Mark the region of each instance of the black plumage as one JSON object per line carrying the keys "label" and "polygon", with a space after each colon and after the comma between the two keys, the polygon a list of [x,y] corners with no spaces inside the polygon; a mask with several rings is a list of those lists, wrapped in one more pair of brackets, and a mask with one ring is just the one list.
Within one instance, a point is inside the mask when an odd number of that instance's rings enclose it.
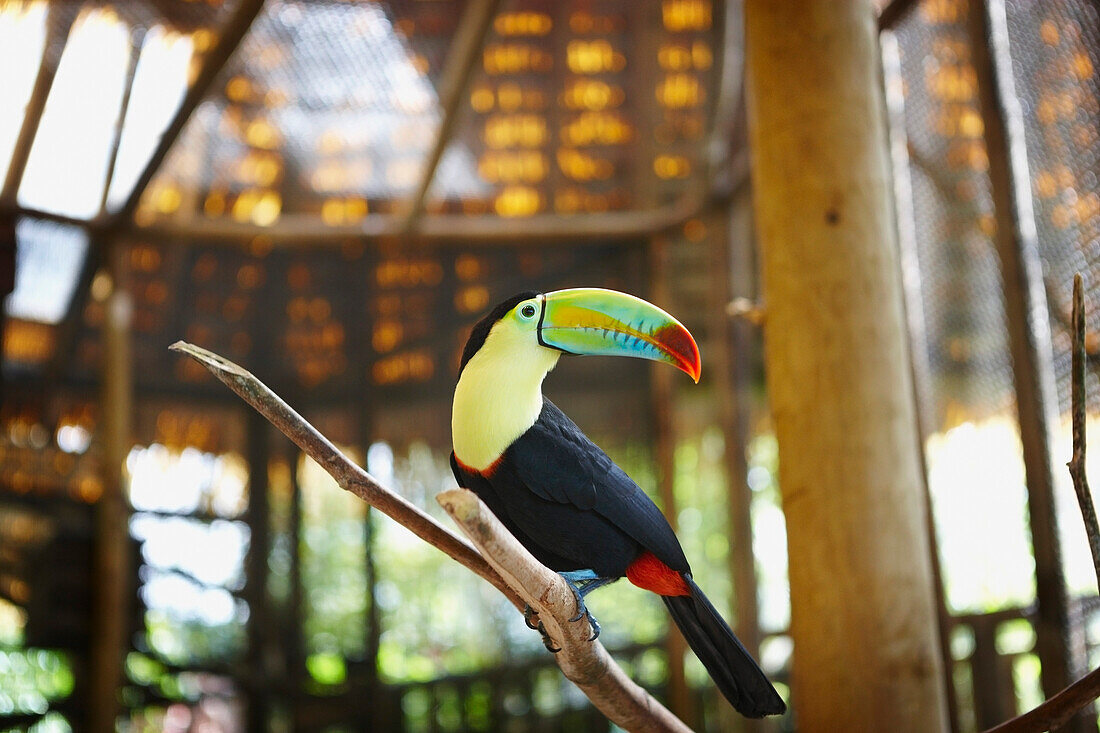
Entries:
{"label": "black plumage", "polygon": [[683,577],[689,595],[661,597],[678,627],[725,697],[743,716],[758,717],[783,713],[785,705],[759,667],[692,579],[689,564],[670,525],[650,498],[553,403],[546,399],[537,422],[510,446],[488,476],[462,467],[452,452],[451,465],[458,484],[477,493],[514,536],[543,564],[559,573],[589,568],[602,578],[621,578],[645,550]]}
{"label": "black plumage", "polygon": [[644,549],[678,572],[690,572],[688,562],[670,525],[650,498],[554,404],[547,399],[536,423],[510,446],[489,477],[463,468],[452,455],[452,467],[459,485],[474,490],[538,560],[557,572],[592,568],[600,577],[621,578]]}

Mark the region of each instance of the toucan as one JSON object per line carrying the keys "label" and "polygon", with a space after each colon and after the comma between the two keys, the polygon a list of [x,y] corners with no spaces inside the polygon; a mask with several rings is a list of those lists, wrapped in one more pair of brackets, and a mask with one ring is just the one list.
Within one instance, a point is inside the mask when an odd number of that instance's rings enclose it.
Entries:
{"label": "toucan", "polygon": [[[451,465],[458,484],[475,492],[535,558],[564,577],[577,599],[578,619],[587,616],[596,638],[600,627],[584,605],[584,596],[596,588],[624,577],[637,586],[659,594],[687,641],[726,698],[743,716],[758,717],[784,713],[785,704],[768,679],[692,578],[688,561],[668,521],[647,494],[542,393],[542,383],[562,355],[623,355],[669,363],[698,381],[701,370],[698,346],[688,330],[669,314],[645,300],[621,292],[594,288],[576,288],[546,293],[524,292],[502,301],[474,326],[463,350],[453,404]],[[543,629],[544,643],[554,651]]]}

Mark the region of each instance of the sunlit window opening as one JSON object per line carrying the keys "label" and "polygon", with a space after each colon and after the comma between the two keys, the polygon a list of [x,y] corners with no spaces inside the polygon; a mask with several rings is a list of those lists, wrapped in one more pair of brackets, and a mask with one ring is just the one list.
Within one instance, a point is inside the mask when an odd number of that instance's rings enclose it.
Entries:
{"label": "sunlit window opening", "polygon": [[[19,193],[19,203],[24,206],[82,219],[90,219],[99,214],[114,135],[124,92],[131,48],[129,28],[110,7],[83,11],[72,28],[30,154]],[[80,120],[79,134],[74,134],[73,120]]]}
{"label": "sunlit window opening", "polygon": [[191,36],[166,30],[158,25],[145,35],[136,69],[119,144],[118,152],[107,200],[108,209],[114,211],[126,201],[171,119],[178,108],[186,91],[193,49]]}
{"label": "sunlit window opening", "polygon": [[[366,649],[368,627],[367,619],[370,591],[366,584],[366,505],[351,494],[341,490],[332,478],[312,460],[301,457],[296,465],[301,493],[301,534],[298,538],[304,596],[303,622],[306,639],[306,669],[319,684],[332,685],[344,682],[347,676],[347,659],[362,663]],[[344,453],[354,456],[356,452],[345,448]]]}
{"label": "sunlit window opening", "polygon": [[19,220],[16,229],[17,240],[15,290],[4,300],[4,312],[11,317],[52,324],[62,320],[72,299],[86,253],[88,242],[87,232],[77,227],[25,218]]}
{"label": "sunlit window opening", "polygon": [[947,603],[954,612],[977,612],[1030,602],[1034,595],[1033,562],[1028,539],[1024,466],[1019,457],[1020,437],[1014,420],[1004,416],[997,416],[979,421],[967,421],[930,437],[927,447],[929,483],[936,512],[936,526],[944,567]]}
{"label": "sunlit window opening", "polygon": [[0,182],[2,182],[10,166],[11,157],[22,126],[25,110],[33,89],[38,72],[38,61],[42,55],[46,32],[46,2],[25,3],[15,2],[0,6]]}
{"label": "sunlit window opening", "polygon": [[[225,654],[237,648],[248,613],[248,605],[237,597],[244,583],[244,559],[249,543],[249,527],[239,519],[247,505],[247,468],[242,458],[234,454],[216,455],[187,447],[180,452],[155,443],[147,447],[135,446],[126,462],[130,480],[130,499],[134,513],[129,525],[132,536],[141,543],[141,597],[147,609],[146,620],[151,647],[166,658],[180,663],[207,656]],[[195,634],[212,637],[199,646],[194,645]]]}

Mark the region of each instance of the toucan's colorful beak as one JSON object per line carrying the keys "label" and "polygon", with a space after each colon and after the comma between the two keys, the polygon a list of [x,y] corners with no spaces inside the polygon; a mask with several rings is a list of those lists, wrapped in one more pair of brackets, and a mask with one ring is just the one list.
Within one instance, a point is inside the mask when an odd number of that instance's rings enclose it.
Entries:
{"label": "toucan's colorful beak", "polygon": [[538,330],[540,344],[573,354],[630,356],[669,363],[685,372],[698,382],[701,369],[698,347],[690,332],[673,317],[658,307],[634,296],[611,290],[591,288],[579,288],[552,292],[545,295],[543,308]]}

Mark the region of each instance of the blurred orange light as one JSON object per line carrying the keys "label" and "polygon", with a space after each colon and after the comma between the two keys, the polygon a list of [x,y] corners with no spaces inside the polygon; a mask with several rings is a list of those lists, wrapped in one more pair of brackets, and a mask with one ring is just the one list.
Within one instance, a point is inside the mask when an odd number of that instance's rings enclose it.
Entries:
{"label": "blurred orange light", "polygon": [[657,87],[655,94],[658,101],[663,107],[677,109],[695,107],[702,103],[705,93],[695,75],[686,73],[674,73],[666,76]]}
{"label": "blurred orange light", "polygon": [[524,35],[541,36],[549,33],[553,25],[551,17],[544,13],[525,11],[527,12],[507,12],[499,14],[494,21],[494,31],[503,36],[517,36]]}
{"label": "blurred orange light", "polygon": [[516,186],[507,186],[495,199],[494,208],[499,215],[506,217],[518,217],[529,216],[537,212],[542,204],[542,197],[536,189],[526,186]]}
{"label": "blurred orange light", "polygon": [[569,42],[566,49],[567,65],[572,72],[580,74],[595,74],[622,70],[626,63],[625,57],[621,53],[617,52],[609,41],[602,39],[588,41],[584,40],[574,40]]}
{"label": "blurred orange light", "polygon": [[711,28],[711,3],[707,0],[665,0],[662,4],[662,20],[666,29],[673,32],[698,31],[703,31]]}

